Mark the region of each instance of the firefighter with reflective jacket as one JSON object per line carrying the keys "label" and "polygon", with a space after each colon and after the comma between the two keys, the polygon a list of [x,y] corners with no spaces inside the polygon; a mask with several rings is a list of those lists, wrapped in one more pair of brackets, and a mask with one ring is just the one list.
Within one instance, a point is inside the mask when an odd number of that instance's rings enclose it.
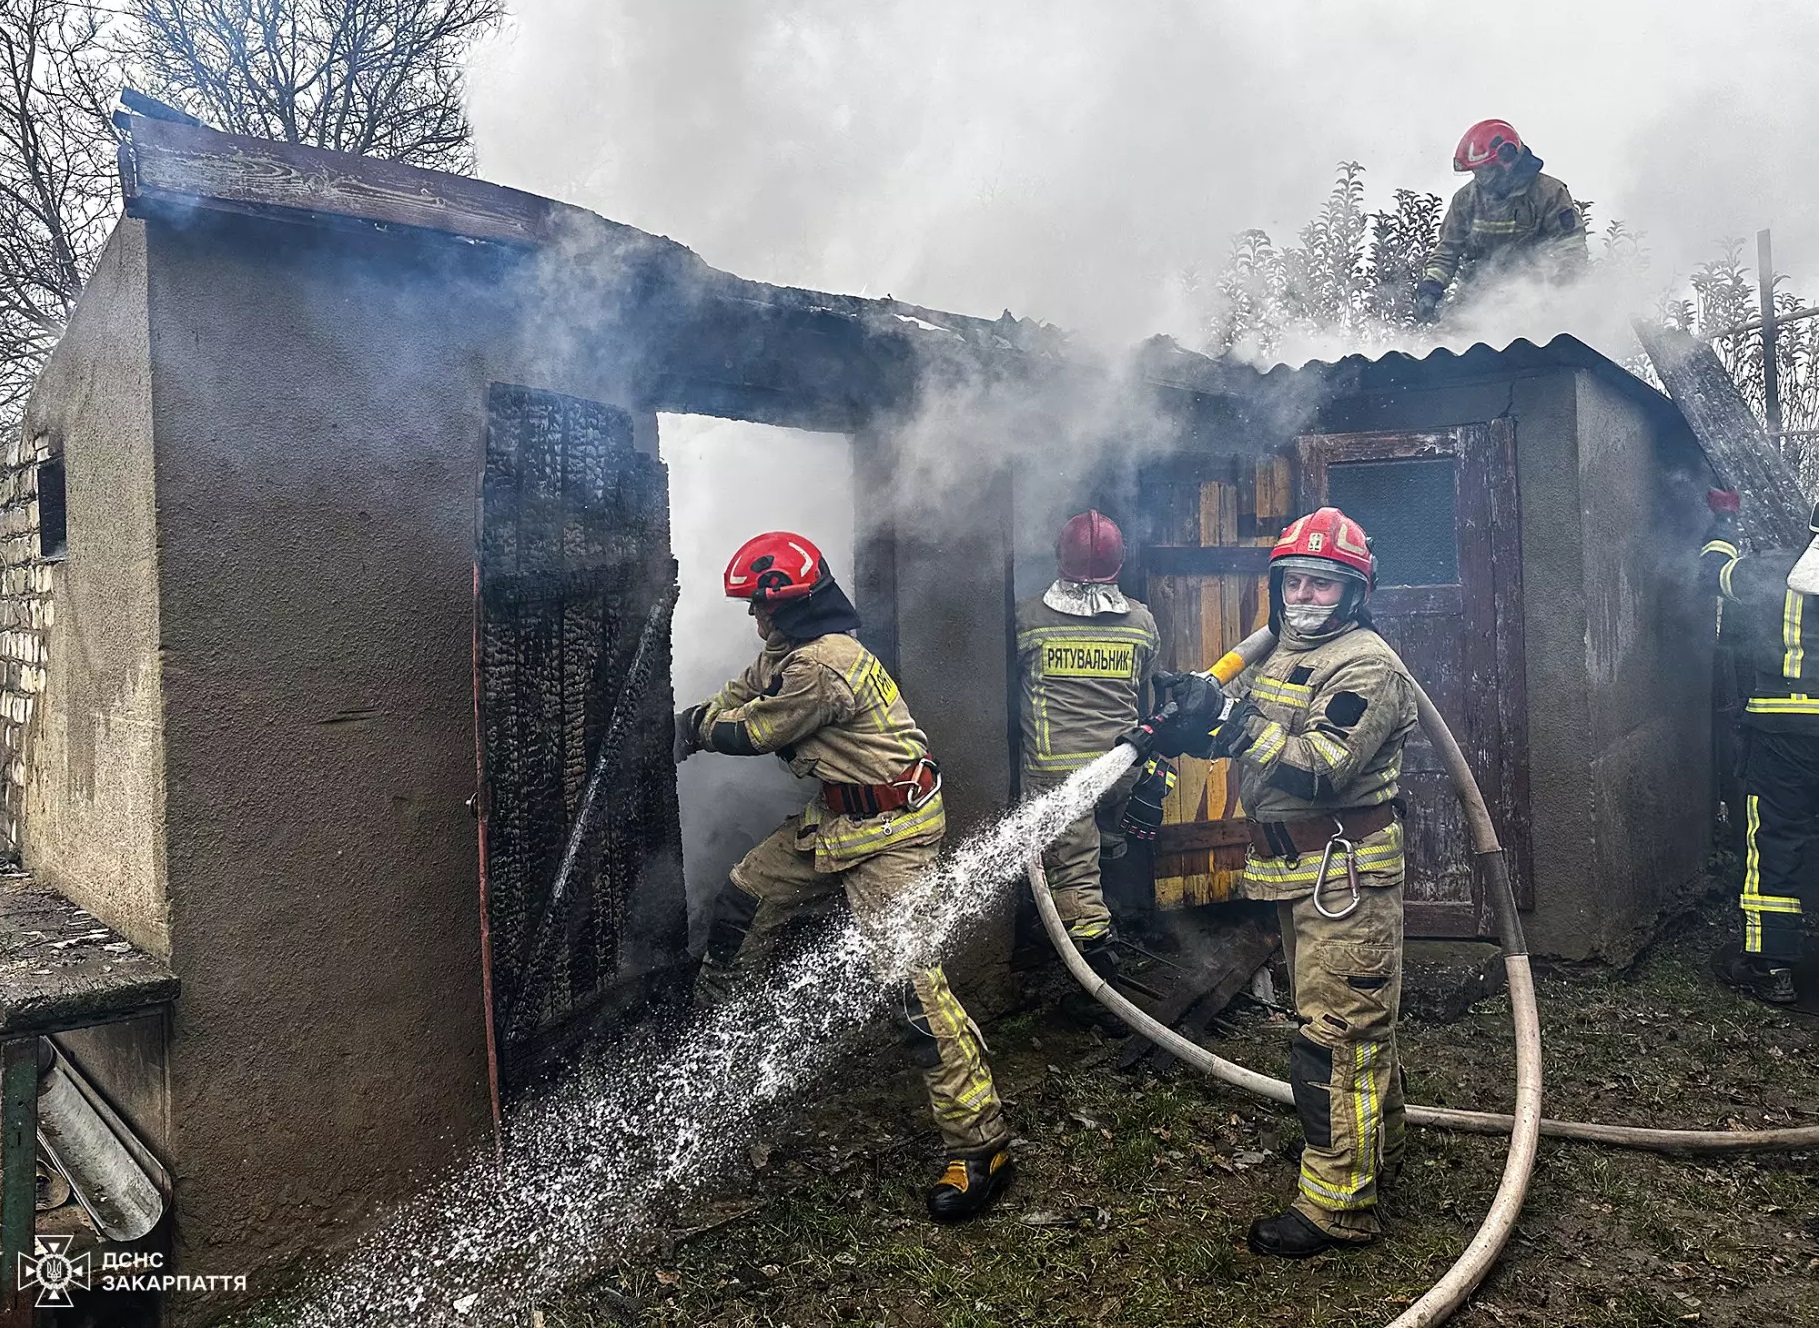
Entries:
{"label": "firefighter with reflective jacket", "polygon": [[1819,916],[1819,886],[1812,854],[1819,849],[1819,507],[1813,514],[1814,539],[1807,549],[1742,553],[1735,519],[1740,504],[1734,491],[1714,490],[1707,496],[1715,521],[1700,554],[1701,584],[1723,599],[1723,637],[1735,645],[1750,679],[1743,717],[1746,857],[1740,905],[1743,917],[1743,952],[1726,957],[1722,972],[1726,981],[1757,998],[1777,1005],[1795,1002],[1794,967],[1802,957],[1803,919],[1808,910]]}
{"label": "firefighter with reflective jacket", "polygon": [[[1124,540],[1116,523],[1091,509],[1066,521],[1057,539],[1057,578],[1042,594],[1019,603],[1015,612],[1021,741],[1021,788],[1026,797],[1048,792],[1103,753],[1139,722],[1142,691],[1149,679],[1160,645],[1156,624],[1147,606],[1122,594],[1116,583],[1124,558]],[[1071,824],[1042,856],[1059,915],[1091,966],[1109,981],[1116,975],[1110,914],[1101,895],[1101,858],[1115,859],[1126,851],[1120,816],[1137,772],[1134,768],[1105,794],[1098,806]],[[1069,1007],[1079,1014],[1097,1013],[1099,1005],[1080,992],[1083,1002]]]}
{"label": "firefighter with reflective jacket", "polygon": [[1438,242],[1430,254],[1413,299],[1417,322],[1434,321],[1455,275],[1477,279],[1524,264],[1537,265],[1551,278],[1575,276],[1585,267],[1586,249],[1583,218],[1566,184],[1541,172],[1542,161],[1526,146],[1509,122],[1492,119],[1473,124],[1459,143],[1453,161],[1454,170],[1474,177],[1455,194],[1445,215]]}
{"label": "firefighter with reflective jacket", "polygon": [[[776,753],[797,776],[819,779],[820,793],[735,865],[718,899],[694,995],[702,1006],[724,1002],[771,957],[781,929],[798,910],[842,890],[860,927],[884,926],[889,908],[916,876],[934,865],[946,830],[939,773],[926,741],[885,667],[855,639],[861,620],[814,544],[798,534],[770,531],[743,544],[726,568],[723,587],[728,598],[747,600],[764,647],[756,662],[711,699],[676,716],[677,758],[699,749],[742,756]],[[936,966],[917,972],[900,995],[906,1048],[920,1068],[950,1160],[928,1197],[930,1214],[938,1221],[961,1220],[982,1211],[1012,1179],[1009,1134],[978,1030]]]}
{"label": "firefighter with reflective jacket", "polygon": [[1164,710],[1128,738],[1137,749],[1234,761],[1251,837],[1241,888],[1246,897],[1277,902],[1299,1026],[1291,1045],[1291,1086],[1305,1136],[1297,1196],[1287,1212],[1252,1223],[1248,1244],[1254,1253],[1296,1258],[1372,1241],[1381,1231],[1375,1210],[1380,1183],[1399,1169],[1404,1149],[1403,1098],[1396,1043],[1402,962],[1404,845],[1398,789],[1404,743],[1418,722],[1414,692],[1405,664],[1373,629],[1366,608],[1376,569],[1363,529],[1337,509],[1326,506],[1284,529],[1269,559],[1270,623],[1279,644],[1227,693],[1210,674],[1157,675],[1156,686],[1174,697],[1175,714]]}

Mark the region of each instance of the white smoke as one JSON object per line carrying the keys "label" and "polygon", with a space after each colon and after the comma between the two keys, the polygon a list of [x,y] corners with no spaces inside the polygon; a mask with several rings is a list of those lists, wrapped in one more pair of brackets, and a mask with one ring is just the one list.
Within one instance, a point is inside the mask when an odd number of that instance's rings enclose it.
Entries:
{"label": "white smoke", "polygon": [[1665,6],[1638,0],[1545,0],[1511,9],[1419,0],[1314,6],[1178,0],[1139,5],[1053,0],[983,6],[949,0],[552,0],[525,10],[476,63],[472,111],[482,173],[684,241],[716,265],[763,280],[900,298],[992,317],[1006,306],[1118,346],[1158,331],[1188,338],[1194,330],[1176,279],[1184,269],[1217,270],[1235,231],[1262,226],[1283,243],[1319,207],[1339,160],[1364,162],[1375,206],[1397,185],[1451,195],[1450,152],[1465,125],[1489,115],[1508,117],[1600,220],[1620,218],[1645,232],[1662,280],[1715,253],[1718,241],[1774,226],[1779,264],[1808,290],[1819,271],[1819,219],[1804,194],[1819,165],[1819,136],[1811,133],[1819,9],[1762,0]]}
{"label": "white smoke", "polygon": [[[850,440],[846,436],[695,416],[659,416],[659,450],[670,471],[672,542],[682,588],[673,619],[673,683],[679,707],[704,702],[754,661],[761,645],[745,608],[722,594],[721,573],[734,551],[748,538],[763,531],[788,528],[815,541],[846,588],[852,589],[854,523]],[[677,770],[692,937],[703,940],[708,912],[732,865],[788,815],[801,809],[814,791],[812,782],[797,780],[776,758],[739,758],[699,752]]]}

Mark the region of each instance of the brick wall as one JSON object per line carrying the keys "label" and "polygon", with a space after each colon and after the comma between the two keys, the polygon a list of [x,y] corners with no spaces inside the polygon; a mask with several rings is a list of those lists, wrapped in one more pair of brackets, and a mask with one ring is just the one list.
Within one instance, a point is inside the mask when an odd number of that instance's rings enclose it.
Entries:
{"label": "brick wall", "polygon": [[44,687],[49,634],[54,614],[50,592],[52,567],[41,558],[39,536],[38,465],[49,456],[49,437],[41,434],[28,442],[21,432],[10,441],[0,462],[0,663],[4,669],[0,691],[0,854],[16,860],[20,842],[20,814],[24,798],[27,750],[34,712]]}

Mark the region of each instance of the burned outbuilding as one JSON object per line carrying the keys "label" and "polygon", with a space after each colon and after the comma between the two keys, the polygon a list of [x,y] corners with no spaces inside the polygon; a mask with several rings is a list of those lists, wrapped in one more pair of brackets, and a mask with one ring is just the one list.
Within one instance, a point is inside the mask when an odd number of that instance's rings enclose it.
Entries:
{"label": "burned outbuilding", "polygon": [[[1047,328],[751,282],[713,270],[680,245],[545,199],[457,177],[129,116],[122,159],[127,209],[7,456],[5,772],[0,837],[32,873],[170,968],[182,986],[173,1012],[59,1037],[172,1173],[179,1266],[255,1274],[326,1249],[487,1135],[503,1103],[686,967],[686,910],[668,729],[672,558],[657,416],[680,411],[849,436],[860,502],[853,582],[871,648],[890,665],[940,754],[951,814],[964,829],[1015,799],[1013,598],[1047,581],[1054,519],[1092,503],[1118,516],[1140,544],[1124,580],[1155,607],[1171,665],[1203,665],[1260,621],[1264,546],[1299,507],[1337,501],[1375,533],[1384,565],[1377,617],[1464,739],[1509,843],[1538,953],[1626,958],[1701,868],[1709,823],[1709,613],[1681,578],[1693,538],[1675,488],[1703,464],[1682,420],[1655,390],[1574,340],[1258,372],[1153,344],[1127,364],[1095,363]],[[1460,823],[1430,751],[1410,744],[1411,935],[1479,937],[1489,924]],[[1216,769],[1185,774],[1147,886],[1163,908],[1221,901],[1243,852],[1233,796]],[[989,976],[1009,942],[994,934],[974,954]]]}

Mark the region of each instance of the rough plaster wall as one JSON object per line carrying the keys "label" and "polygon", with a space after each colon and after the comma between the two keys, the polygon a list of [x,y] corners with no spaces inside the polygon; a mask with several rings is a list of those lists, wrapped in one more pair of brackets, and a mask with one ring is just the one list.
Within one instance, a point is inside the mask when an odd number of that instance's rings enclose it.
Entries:
{"label": "rough plaster wall", "polygon": [[[475,824],[465,802],[474,791],[471,564],[488,382],[496,379],[611,401],[604,384],[557,371],[515,330],[483,251],[377,235],[197,218],[188,229],[152,228],[150,290],[167,721],[172,962],[183,982],[170,1054],[181,1257],[191,1272],[267,1270],[348,1238],[375,1211],[486,1135],[488,1121]],[[655,448],[655,427],[642,418],[641,445]]]}
{"label": "rough plaster wall", "polygon": [[1690,562],[1701,533],[1698,506],[1667,483],[1674,457],[1635,405],[1587,374],[1578,381],[1579,466],[1585,503],[1583,548],[1587,615],[1586,663],[1591,684],[1592,796],[1596,832],[1596,890],[1604,910],[1594,947],[1605,957],[1625,962],[1647,940],[1661,911],[1681,899],[1702,876],[1711,825],[1710,675],[1712,647],[1709,613],[1703,622]]}
{"label": "rough plaster wall", "polygon": [[1318,428],[1325,431],[1437,429],[1507,417],[1514,423],[1521,524],[1535,908],[1523,916],[1532,952],[1582,959],[1594,952],[1589,940],[1602,930],[1598,884],[1587,864],[1594,831],[1590,808],[1589,696],[1585,672],[1585,618],[1579,478],[1573,459],[1575,404],[1572,372],[1419,391],[1406,390],[1337,399],[1322,411]]}
{"label": "rough plaster wall", "polygon": [[[7,569],[7,652],[18,657],[35,613],[41,635],[27,649],[44,654],[38,672],[18,658],[9,661],[8,676],[42,677],[44,692],[28,738],[20,845],[24,861],[42,881],[78,902],[143,948],[168,959],[170,940],[162,838],[165,804],[147,322],[145,236],[142,224],[127,220],[113,233],[65,336],[41,376],[28,413],[25,434],[34,444],[64,454],[69,558],[59,564]],[[22,693],[10,690],[3,704],[16,716]],[[34,578],[23,595],[13,585],[22,575]],[[33,482],[14,469],[3,483]],[[49,601],[36,597],[48,582]]]}

